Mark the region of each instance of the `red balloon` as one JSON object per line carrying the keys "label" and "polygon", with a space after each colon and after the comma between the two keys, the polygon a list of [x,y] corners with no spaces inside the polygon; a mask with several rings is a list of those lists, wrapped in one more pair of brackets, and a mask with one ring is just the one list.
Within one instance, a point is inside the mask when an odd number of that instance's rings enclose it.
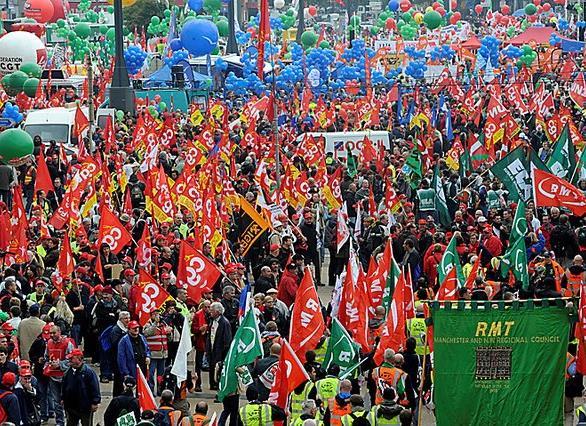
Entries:
{"label": "red balloon", "polygon": [[451,9],[452,11],[456,10],[458,5],[457,0],[451,0],[450,6],[451,4]]}
{"label": "red balloon", "polygon": [[543,12],[543,8],[540,4],[540,6],[537,6],[537,13],[538,15],[542,13]]}
{"label": "red balloon", "polygon": [[400,7],[401,11],[406,12],[410,9],[411,9],[411,2],[408,0],[402,0],[400,3]]}
{"label": "red balloon", "polygon": [[394,19],[392,18],[387,18],[387,19],[385,22],[385,26],[387,30],[395,30],[396,28],[396,23]]}
{"label": "red balloon", "polygon": [[510,13],[510,7],[507,5],[503,5],[501,8],[501,10],[502,14],[507,15]]}
{"label": "red balloon", "polygon": [[317,14],[317,10],[316,6],[312,6],[314,5],[308,7],[308,11],[309,15],[314,16]]}
{"label": "red balloon", "polygon": [[53,15],[50,21],[51,22],[55,22],[59,19],[65,19],[66,15],[70,10],[70,6],[68,0],[50,0],[53,5],[54,11]]}
{"label": "red balloon", "polygon": [[440,7],[441,7],[441,4],[440,3],[436,1],[436,2],[433,3],[432,6],[433,9],[436,10]]}
{"label": "red balloon", "polygon": [[549,12],[551,8],[551,4],[547,3],[544,3],[542,6],[544,12]]}
{"label": "red balloon", "polygon": [[49,22],[52,18],[54,14],[54,7],[50,0],[27,0],[24,6],[24,13],[25,17],[34,19],[39,23],[45,23]]}
{"label": "red balloon", "polygon": [[477,14],[481,14],[483,10],[483,6],[479,4],[475,5],[474,9]]}
{"label": "red balloon", "polygon": [[501,24],[507,26],[509,23],[509,17],[507,16],[502,16],[501,19]]}
{"label": "red balloon", "polygon": [[536,22],[537,18],[537,14],[532,15],[528,16],[527,17],[528,21],[532,23],[535,22]]}
{"label": "red balloon", "polygon": [[541,4],[541,0],[533,0],[533,4],[536,6],[539,6]]}
{"label": "red balloon", "polygon": [[442,7],[438,7],[440,8],[436,9],[436,13],[437,11],[442,17],[445,16],[446,12],[444,8]]}
{"label": "red balloon", "polygon": [[453,25],[457,24],[458,20],[459,21],[458,17],[455,16],[455,14],[450,17],[450,24]]}

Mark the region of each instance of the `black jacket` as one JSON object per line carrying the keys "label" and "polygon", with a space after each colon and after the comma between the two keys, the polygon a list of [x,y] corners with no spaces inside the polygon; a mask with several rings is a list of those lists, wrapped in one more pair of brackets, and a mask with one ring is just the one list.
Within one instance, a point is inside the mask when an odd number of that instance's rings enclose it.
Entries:
{"label": "black jacket", "polygon": [[91,405],[98,405],[101,401],[101,396],[98,378],[96,374],[87,364],[83,364],[77,371],[72,368],[68,369],[63,377],[62,384],[62,396],[63,404],[65,409],[72,408],[82,412],[90,411]]}
{"label": "black jacket", "polygon": [[4,409],[7,415],[6,421],[17,425],[21,425],[21,419],[20,408],[17,396],[12,392],[3,387],[0,387],[0,403]]}
{"label": "black jacket", "polygon": [[122,415],[130,412],[134,412],[136,420],[140,419],[140,409],[138,399],[134,396],[132,391],[125,391],[120,395],[113,398],[104,413],[104,426],[115,426],[117,423],[117,419]]}
{"label": "black jacket", "polygon": [[[211,343],[211,333],[208,333],[206,343],[207,352],[212,362],[218,362],[223,360],[226,356],[232,340],[232,332],[230,324],[226,318],[223,315],[219,317],[218,327],[215,336],[214,344]],[[212,324],[210,322],[210,330]]]}

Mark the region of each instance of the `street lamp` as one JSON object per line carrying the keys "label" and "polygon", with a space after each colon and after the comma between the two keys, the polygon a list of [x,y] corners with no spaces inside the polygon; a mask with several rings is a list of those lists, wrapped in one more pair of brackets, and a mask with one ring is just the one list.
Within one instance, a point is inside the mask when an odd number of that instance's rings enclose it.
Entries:
{"label": "street lamp", "polygon": [[134,114],[135,110],[135,94],[130,82],[124,56],[123,27],[123,15],[122,0],[114,0],[114,18],[115,40],[115,63],[110,90],[109,101],[110,107]]}
{"label": "street lamp", "polygon": [[302,34],[305,30],[305,19],[304,15],[305,1],[303,0],[298,0],[298,24],[296,38],[296,42],[301,45],[301,38]]}
{"label": "street lamp", "polygon": [[228,0],[228,13],[229,31],[226,49],[226,54],[238,53],[238,49],[237,42],[235,36],[235,0]]}

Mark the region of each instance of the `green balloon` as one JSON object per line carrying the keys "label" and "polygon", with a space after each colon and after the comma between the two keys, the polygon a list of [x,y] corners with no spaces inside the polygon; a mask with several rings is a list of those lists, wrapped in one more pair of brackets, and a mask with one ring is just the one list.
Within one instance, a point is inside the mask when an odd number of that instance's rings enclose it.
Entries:
{"label": "green balloon", "polygon": [[114,41],[115,37],[115,32],[114,28],[109,28],[106,33],[106,38],[111,41]]}
{"label": "green balloon", "polygon": [[377,35],[379,33],[380,29],[378,26],[372,26],[370,30],[372,36],[373,35]]}
{"label": "green balloon", "polygon": [[107,8],[107,12],[111,14],[114,13],[114,7],[112,6],[108,6]]}
{"label": "green balloon", "polygon": [[210,13],[217,12],[221,10],[222,4],[221,0],[204,0],[203,8],[206,13]]}
{"label": "green balloon", "polygon": [[8,129],[0,133],[0,162],[4,164],[17,165],[21,164],[25,158],[33,153],[33,149],[34,147],[32,137],[23,130],[14,128],[16,129]]}
{"label": "green balloon", "polygon": [[159,25],[161,20],[160,19],[158,16],[152,16],[150,22],[154,25]]}
{"label": "green balloon", "polygon": [[211,54],[214,55],[218,55],[220,51],[218,46],[217,46],[212,50]]}
{"label": "green balloon", "polygon": [[165,18],[170,18],[171,14],[171,10],[167,9],[166,10],[165,8],[164,13]]}
{"label": "green balloon", "polygon": [[525,14],[530,16],[535,14],[537,11],[537,7],[532,3],[530,3],[526,5],[524,9],[525,13]]}
{"label": "green balloon", "polygon": [[330,41],[324,40],[319,45],[320,48],[325,49],[330,49],[331,47],[331,46],[329,42]]}
{"label": "green balloon", "polygon": [[23,90],[26,95],[32,98],[36,96],[37,89],[40,82],[41,81],[37,78],[29,78],[24,82],[23,86]]}
{"label": "green balloon", "polygon": [[318,39],[318,35],[315,32],[311,31],[305,31],[301,36],[301,41],[303,45],[303,47],[307,49],[307,48],[312,47],[314,46]]}
{"label": "green balloon", "polygon": [[159,111],[164,112],[166,109],[167,111],[167,104],[165,102],[161,101],[158,106],[159,107]]}
{"label": "green balloon", "polygon": [[423,21],[425,23],[426,27],[432,30],[439,27],[441,24],[442,20],[442,16],[438,12],[433,10],[434,11],[429,11],[424,14]]}
{"label": "green balloon", "polygon": [[124,118],[124,111],[120,110],[117,110],[115,114],[118,121],[122,121]]}
{"label": "green balloon", "polygon": [[100,25],[99,30],[100,34],[105,35],[107,33],[108,29],[109,28],[105,25]]}
{"label": "green balloon", "polygon": [[413,21],[413,17],[411,13],[409,12],[404,12],[401,16],[405,22],[409,22]]}
{"label": "green balloon", "polygon": [[74,29],[75,34],[82,39],[87,39],[91,34],[91,29],[88,23],[83,22],[78,24],[77,24]]}
{"label": "green balloon", "polygon": [[60,28],[64,28],[66,24],[66,21],[63,19],[58,19],[56,22],[58,27]]}
{"label": "green balloon", "polygon": [[359,26],[361,23],[361,19],[358,15],[354,15],[350,18],[349,23],[349,25]]}
{"label": "green balloon", "polygon": [[35,63],[25,63],[21,65],[19,70],[25,73],[30,77],[40,78],[40,77],[42,73],[42,68],[38,65]]}
{"label": "green balloon", "polygon": [[0,83],[5,91],[9,96],[14,96],[18,94],[18,91],[15,91],[11,86],[10,79],[11,81],[12,74],[6,74],[0,81]]}
{"label": "green balloon", "polygon": [[533,54],[533,49],[528,45],[523,45],[521,49],[523,53],[523,55],[531,55],[532,52]]}
{"label": "green balloon", "polygon": [[155,118],[158,117],[158,112],[154,106],[152,105],[148,107],[148,111],[151,116]]}
{"label": "green balloon", "polygon": [[218,30],[220,36],[228,36],[229,30],[229,26],[227,21],[221,20],[216,23]]}
{"label": "green balloon", "polygon": [[12,72],[9,83],[11,88],[20,93],[23,89],[24,82],[30,77],[25,73],[21,71],[17,71],[13,73]]}

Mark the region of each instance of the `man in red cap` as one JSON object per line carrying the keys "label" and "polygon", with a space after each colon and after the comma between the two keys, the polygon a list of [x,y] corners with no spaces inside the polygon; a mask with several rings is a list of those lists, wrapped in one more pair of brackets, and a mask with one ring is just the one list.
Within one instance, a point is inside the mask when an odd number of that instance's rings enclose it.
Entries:
{"label": "man in red cap", "polygon": [[0,386],[0,403],[7,417],[3,420],[5,424],[8,422],[17,425],[21,425],[21,414],[18,399],[13,392],[17,379],[16,373],[8,372],[2,375]]}
{"label": "man in red cap", "polygon": [[150,350],[144,336],[139,332],[140,324],[136,321],[130,321],[128,325],[128,333],[122,338],[118,344],[118,353],[117,358],[119,371],[122,377],[130,376],[136,379],[136,365],[140,367],[145,377],[147,377],[150,363]]}
{"label": "man in red cap", "polygon": [[67,418],[67,424],[77,426],[80,421],[83,426],[93,426],[93,415],[101,401],[101,397],[98,377],[94,371],[84,363],[84,356],[81,349],[77,348],[67,355],[70,367],[65,374],[63,378],[63,386],[62,399]]}

